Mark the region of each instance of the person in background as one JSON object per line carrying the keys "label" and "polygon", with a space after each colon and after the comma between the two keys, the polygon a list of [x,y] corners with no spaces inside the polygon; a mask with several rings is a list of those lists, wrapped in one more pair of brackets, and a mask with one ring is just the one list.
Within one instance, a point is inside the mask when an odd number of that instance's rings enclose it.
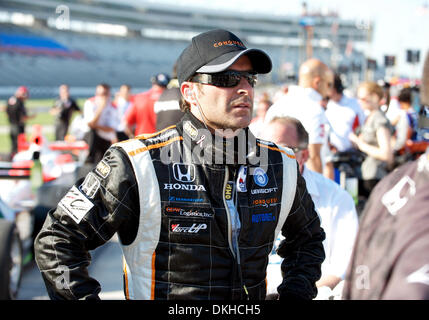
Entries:
{"label": "person in background", "polygon": [[72,97],[71,99],[68,85],[62,84],[59,88],[59,98],[55,102],[50,112],[52,115],[56,116],[55,123],[55,140],[59,141],[64,139],[67,134],[72,116],[73,112],[77,112],[81,113],[81,111],[75,100]]}
{"label": "person in background", "polygon": [[[342,291],[335,287],[344,279],[358,228],[358,218],[352,197],[336,183],[322,175],[307,168],[305,164],[309,157],[308,144],[308,134],[299,120],[289,117],[281,117],[272,119],[267,125],[262,136],[266,140],[272,141],[278,145],[291,148],[294,152],[299,166],[299,170],[306,182],[307,189],[314,203],[317,212],[321,220],[321,225],[326,234],[326,238],[323,242],[326,257],[322,265],[322,276],[316,283],[318,290],[318,295],[316,299],[326,299],[335,294],[331,291],[336,289],[338,296]],[[272,294],[276,292],[276,288],[281,281],[282,277],[278,269],[279,257],[275,254],[271,254],[267,271],[268,292]],[[277,245],[281,237],[276,240]]]}
{"label": "person in background", "polygon": [[104,154],[111,144],[117,142],[116,131],[118,119],[117,109],[112,105],[110,97],[110,85],[103,83],[96,86],[95,96],[87,100],[84,105],[84,113],[83,115],[86,126],[84,140],[89,144],[89,153],[85,162],[91,164],[97,164],[102,158]]}
{"label": "person in background", "polygon": [[383,90],[376,82],[363,82],[358,88],[358,98],[362,107],[368,114],[364,124],[361,128],[361,132],[358,137],[354,132],[350,133],[349,138],[359,150],[367,155],[361,167],[362,177],[362,182],[358,189],[362,191],[362,195],[368,197],[374,187],[387,173],[393,163],[393,150],[391,146],[391,140],[393,129],[389,121],[380,109],[380,104],[383,97]]}
{"label": "person in background", "polygon": [[249,126],[249,128],[256,137],[260,137],[262,132],[263,132],[265,126],[264,122],[265,118],[265,116],[269,108],[271,107],[272,103],[267,92],[264,92],[258,101],[256,115],[252,120]]}
{"label": "person in background", "polygon": [[120,88],[115,97],[113,104],[117,109],[118,117],[118,126],[116,130],[116,134],[118,141],[128,140],[132,135],[132,132],[129,131],[126,124],[125,115],[128,109],[131,107],[132,103],[130,100],[131,94],[131,86],[127,84],[122,84]]}
{"label": "person in background", "polygon": [[[360,221],[360,226],[347,273],[342,298],[349,300],[429,300],[429,196],[429,147],[425,154],[421,155],[419,159],[408,162],[395,170],[379,182],[372,192]],[[429,106],[429,52],[427,52],[424,67],[422,81],[422,103]]]}
{"label": "person in background", "polygon": [[14,95],[8,99],[6,110],[10,126],[11,151],[10,156],[11,160],[18,151],[18,136],[21,134],[25,134],[25,124],[27,120],[35,116],[36,115],[30,116],[28,114],[25,106],[25,102],[29,97],[29,90],[24,86],[20,86],[16,91]]}
{"label": "person in background", "polygon": [[337,74],[334,79],[334,86],[325,114],[329,122],[329,143],[334,152],[344,152],[353,149],[353,145],[349,138],[349,134],[355,130],[364,123],[365,116],[357,100],[353,98],[348,97],[343,94],[344,88],[340,76]]}
{"label": "person in background", "polygon": [[407,139],[416,140],[417,136],[418,122],[418,113],[414,109],[412,105],[412,88],[403,88],[398,95],[398,100],[401,110],[404,110],[406,114],[408,122],[408,126]]}
{"label": "person in background", "polygon": [[133,100],[133,104],[129,109],[125,115],[125,121],[128,127],[128,130],[131,131],[131,127],[135,125],[134,136],[153,133],[156,131],[156,115],[154,111],[154,105],[168,85],[171,77],[164,73],[159,73],[151,78],[152,87],[147,91],[136,95]]}
{"label": "person in background", "polygon": [[177,74],[177,62],[173,68],[172,77],[166,89],[162,93],[159,98],[154,105],[154,110],[156,117],[156,131],[159,131],[170,126],[175,124],[180,121],[184,114],[180,108],[181,95],[178,83]]}
{"label": "person in background", "polygon": [[326,127],[328,123],[324,110],[321,104],[324,97],[330,96],[332,90],[334,78],[333,73],[326,64],[319,60],[315,59],[309,59],[300,66],[299,73],[299,86],[290,86],[287,94],[274,103],[267,112],[265,119],[266,122],[270,122],[274,117],[289,116],[296,118],[301,121],[309,135],[309,159],[307,164],[309,169],[317,172],[322,173],[325,164],[322,158],[322,146],[326,145],[324,153],[328,153],[329,149],[327,143]]}

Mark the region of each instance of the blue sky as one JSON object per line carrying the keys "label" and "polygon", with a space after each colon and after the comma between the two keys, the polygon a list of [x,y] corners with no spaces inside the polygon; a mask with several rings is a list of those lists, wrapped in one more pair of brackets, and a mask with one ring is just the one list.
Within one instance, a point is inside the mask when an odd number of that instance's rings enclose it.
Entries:
{"label": "blue sky", "polygon": [[[337,10],[341,17],[358,21],[364,20],[370,20],[374,22],[374,29],[373,40],[368,49],[367,54],[382,63],[384,55],[396,55],[397,62],[396,73],[420,78],[422,67],[422,62],[429,47],[429,0],[306,0],[309,11],[318,11]],[[185,7],[194,6],[208,8],[240,11],[245,12],[258,12],[271,14],[292,15],[300,14],[303,0],[217,0],[213,1],[203,0],[145,0],[141,2],[173,5]],[[406,63],[406,49],[420,50],[421,59],[420,65],[412,66]],[[427,8],[426,11],[422,9],[425,4]]]}

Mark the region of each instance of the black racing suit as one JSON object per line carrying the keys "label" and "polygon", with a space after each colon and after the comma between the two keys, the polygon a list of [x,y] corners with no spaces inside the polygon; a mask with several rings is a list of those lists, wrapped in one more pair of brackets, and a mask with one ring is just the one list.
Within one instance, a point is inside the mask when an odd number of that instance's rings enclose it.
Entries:
{"label": "black racing suit", "polygon": [[[186,148],[199,146],[213,156],[218,147],[207,139],[203,124],[187,112],[180,123],[159,133],[113,145],[106,153],[102,161],[83,181],[79,181],[55,210],[50,211],[43,227],[35,241],[36,258],[51,299],[85,299],[98,298],[100,284],[88,275],[87,268],[90,263],[89,251],[105,243],[117,232],[123,247],[139,246],[144,251],[146,243],[136,243],[134,239],[142,239],[155,231],[159,236],[147,242],[147,246],[154,246],[154,252],[145,259],[152,259],[151,299],[266,299],[266,268],[276,235],[275,230],[280,217],[283,186],[290,182],[283,175],[282,153],[275,144],[265,142],[264,150],[268,150],[268,167],[255,178],[250,175],[260,164],[251,162],[253,156],[261,154],[263,141],[257,140],[256,144],[248,146],[246,164],[239,163],[236,143],[233,150],[234,160],[229,165],[204,162],[191,162]],[[304,180],[297,169],[295,176],[296,190],[291,196],[289,216],[278,228],[286,238],[279,246],[278,253],[284,260],[281,266],[285,281],[279,286],[280,298],[313,299],[317,293],[315,283],[321,276],[320,266],[325,257],[322,242],[325,236]],[[234,199],[241,223],[236,251],[231,246],[230,220],[225,199]],[[139,164],[146,167],[141,173],[142,177],[152,170],[154,175],[150,182],[139,184],[135,170],[141,169],[132,165],[132,157],[139,154],[150,160]],[[137,142],[141,147],[126,154],[120,144]],[[66,266],[68,283],[58,286],[59,276]],[[223,140],[223,156],[230,155],[225,150],[230,141]],[[171,163],[165,163],[165,154],[177,159]],[[151,222],[155,227],[144,229],[145,222]],[[124,291],[128,298],[128,286]],[[227,190],[236,191],[228,194]]]}

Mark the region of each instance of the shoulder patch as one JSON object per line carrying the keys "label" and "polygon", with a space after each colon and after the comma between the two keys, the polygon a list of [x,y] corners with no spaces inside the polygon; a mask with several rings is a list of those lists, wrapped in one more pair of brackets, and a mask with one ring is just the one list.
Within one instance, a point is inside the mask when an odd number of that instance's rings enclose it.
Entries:
{"label": "shoulder patch", "polygon": [[192,140],[196,140],[196,139],[198,136],[198,131],[196,127],[189,121],[185,121],[187,122],[184,122],[183,127],[184,132],[185,132],[190,136]]}
{"label": "shoulder patch", "polygon": [[78,224],[79,224],[86,214],[91,210],[94,205],[92,202],[87,199],[85,195],[80,192],[74,185],[69,191],[62,199],[59,204],[59,207],[63,209],[66,213],[68,215]]}
{"label": "shoulder patch", "polygon": [[90,172],[86,177],[84,181],[79,187],[80,190],[85,193],[88,197],[92,199],[93,198],[100,187],[100,182],[94,174]]}
{"label": "shoulder patch", "polygon": [[110,174],[111,168],[104,160],[101,160],[97,165],[95,169],[95,172],[103,178],[105,179]]}

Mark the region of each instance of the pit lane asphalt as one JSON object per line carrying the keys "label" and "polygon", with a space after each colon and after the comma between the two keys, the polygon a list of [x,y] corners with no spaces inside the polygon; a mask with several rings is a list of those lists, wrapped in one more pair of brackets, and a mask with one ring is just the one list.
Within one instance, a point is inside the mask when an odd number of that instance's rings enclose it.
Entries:
{"label": "pit lane asphalt", "polygon": [[[104,245],[91,252],[92,260],[89,270],[89,274],[101,284],[101,288],[100,298],[103,300],[124,300],[122,274],[122,254],[116,234],[111,240]],[[34,261],[25,268],[17,300],[45,300],[49,299],[44,283],[39,270]]]}

